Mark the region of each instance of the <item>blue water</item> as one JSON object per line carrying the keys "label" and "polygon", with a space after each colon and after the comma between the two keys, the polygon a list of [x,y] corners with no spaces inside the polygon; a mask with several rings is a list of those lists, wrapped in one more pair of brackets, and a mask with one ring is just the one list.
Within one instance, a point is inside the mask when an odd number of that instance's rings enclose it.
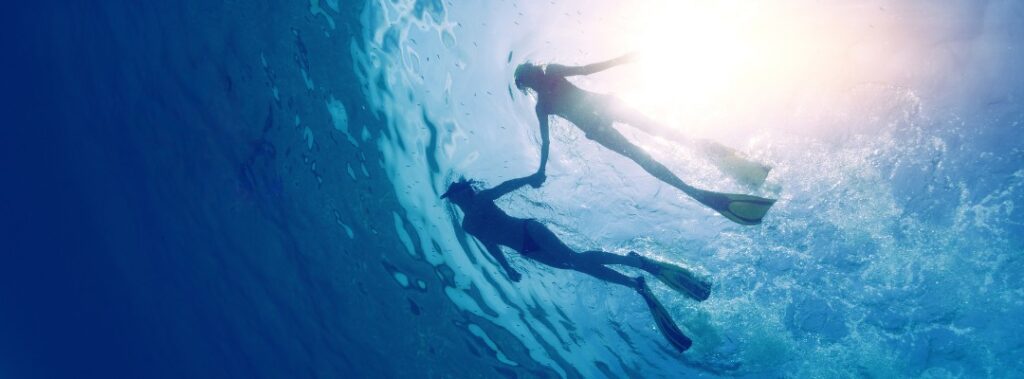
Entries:
{"label": "blue water", "polygon": [[[762,98],[736,99],[729,112],[707,117],[703,136],[723,141],[775,166],[765,186],[753,190],[731,182],[686,149],[630,131],[626,133],[681,176],[701,187],[780,198],[762,225],[733,225],[589,140],[565,122],[555,121],[548,181],[541,189],[524,189],[498,201],[512,216],[538,218],[574,248],[638,253],[691,267],[714,280],[711,299],[697,304],[652,281],[654,291],[695,344],[681,355],[662,339],[639,295],[577,273],[550,268],[510,255],[524,280],[514,284],[460,226],[460,214],[437,198],[450,181],[465,175],[490,185],[534,171],[539,147],[532,98],[510,88],[514,65],[527,60],[583,64],[622,53],[624,46],[593,41],[595,28],[612,22],[621,3],[580,1],[459,3],[426,1],[136,2],[112,1],[17,6],[3,15],[2,199],[0,203],[0,377],[1018,377],[1024,375],[1024,259],[1024,74],[1024,5],[1015,1],[771,3],[821,17],[821,35],[840,29],[856,41],[838,48],[840,63],[828,78],[812,70],[802,80],[779,84],[775,104]],[[629,70],[583,81],[605,90],[629,80]]]}

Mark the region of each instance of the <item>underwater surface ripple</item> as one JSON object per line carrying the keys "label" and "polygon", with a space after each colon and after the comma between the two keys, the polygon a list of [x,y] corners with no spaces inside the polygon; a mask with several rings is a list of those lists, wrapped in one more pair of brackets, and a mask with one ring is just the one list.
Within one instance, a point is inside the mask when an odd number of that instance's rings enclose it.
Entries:
{"label": "underwater surface ripple", "polygon": [[[617,52],[559,48],[579,45],[588,27],[599,27],[598,4],[503,2],[485,5],[420,2],[371,2],[362,16],[368,32],[356,54],[371,103],[388,118],[390,132],[378,142],[387,170],[430,264],[450,267],[456,276],[445,290],[452,302],[481,320],[484,330],[503,329],[521,341],[532,360],[559,373],[593,376],[602,371],[620,375],[861,376],[1003,376],[1024,369],[1015,354],[1021,344],[1001,322],[1022,316],[1019,283],[1022,180],[1021,143],[1008,143],[1020,129],[1020,109],[1011,102],[980,103],[967,95],[1006,96],[1014,100],[1020,89],[998,81],[981,90],[961,82],[931,83],[928,75],[893,83],[859,82],[843,88],[810,88],[793,102],[821,108],[772,115],[771,128],[756,133],[759,144],[754,153],[775,164],[768,193],[782,198],[760,228],[732,226],[649,180],[627,162],[595,147],[574,129],[555,123],[552,177],[543,189],[524,191],[502,204],[512,215],[537,218],[552,225],[574,248],[637,251],[704,269],[717,283],[710,301],[695,305],[677,298],[667,288],[656,289],[697,342],[681,360],[663,346],[643,308],[623,291],[516,259],[526,274],[523,282],[510,286],[477,246],[458,232],[458,218],[435,197],[460,174],[490,183],[532,172],[538,143],[530,100],[510,86],[512,66],[528,58],[582,64]],[[722,189],[711,170],[686,152],[636,135],[654,154],[707,187]],[[1008,43],[1005,34],[1020,35],[1022,29],[997,18],[982,21],[979,45]],[[991,57],[980,53],[959,70],[971,72],[971,65],[992,66]],[[825,105],[815,98],[826,91],[840,103]],[[957,35],[936,37],[937,43],[956,44]],[[554,25],[573,25],[547,37]],[[989,3],[989,9],[1014,6]]]}
{"label": "underwater surface ripple", "polygon": [[[540,158],[535,100],[512,84],[513,70],[522,62],[585,64],[617,56],[634,48],[623,35],[631,9],[685,1],[512,1],[370,0],[364,1],[144,2],[112,1],[24,5],[4,16],[8,82],[1,163],[8,175],[3,187],[0,281],[0,377],[885,377],[1024,377],[1024,157],[1024,3],[1017,1],[821,1],[715,2],[774,15],[794,14],[791,25],[810,47],[797,53],[823,57],[778,80],[755,81],[746,92],[726,98],[679,92],[681,98],[721,103],[678,106],[688,132],[729,145],[774,166],[766,184],[754,190],[724,177],[696,152],[623,125],[622,133],[695,187],[779,198],[760,226],[737,226],[594,143],[565,120],[553,119],[548,179],[540,189],[525,188],[497,201],[511,216],[538,219],[575,250],[634,251],[691,268],[714,282],[710,299],[696,304],[651,279],[653,291],[695,344],[681,356],[661,337],[641,297],[573,271],[557,270],[511,254],[509,260],[524,277],[513,284],[476,239],[462,230],[460,211],[438,196],[461,176],[491,185],[533,173]],[[626,95],[641,87],[642,68],[628,66],[576,80],[583,89]],[[666,46],[703,59],[713,52]]]}

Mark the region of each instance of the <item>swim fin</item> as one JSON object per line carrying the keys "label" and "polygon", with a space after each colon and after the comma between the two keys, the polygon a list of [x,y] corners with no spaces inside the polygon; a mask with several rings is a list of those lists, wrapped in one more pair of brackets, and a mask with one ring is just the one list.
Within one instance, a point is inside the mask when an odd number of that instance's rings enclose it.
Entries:
{"label": "swim fin", "polygon": [[672,346],[673,346],[683,353],[692,346],[692,340],[685,335],[678,327],[672,319],[670,315],[656,298],[651,293],[649,288],[641,277],[640,287],[637,291],[641,294],[649,308],[659,330]]}
{"label": "swim fin", "polygon": [[710,140],[698,140],[698,147],[712,164],[722,172],[743,184],[753,187],[758,187],[764,182],[772,167],[744,158],[742,154],[735,150]]}
{"label": "swim fin", "polygon": [[762,219],[776,201],[775,199],[768,199],[750,195],[722,193],[693,189],[692,193],[688,193],[694,198],[703,204],[713,209],[734,222],[745,225],[755,225],[761,223]]}
{"label": "swim fin", "polygon": [[711,284],[699,278],[694,274],[688,270],[679,266],[650,259],[641,256],[635,252],[631,252],[627,255],[640,259],[641,264],[640,268],[652,274],[669,287],[698,301],[705,301],[710,295]]}

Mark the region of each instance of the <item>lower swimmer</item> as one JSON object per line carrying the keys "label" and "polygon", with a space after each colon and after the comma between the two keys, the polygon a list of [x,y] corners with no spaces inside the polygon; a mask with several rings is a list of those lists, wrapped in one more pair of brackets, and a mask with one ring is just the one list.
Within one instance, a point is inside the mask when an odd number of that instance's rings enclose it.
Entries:
{"label": "lower swimmer", "polygon": [[643,276],[632,278],[608,267],[610,265],[622,265],[641,269],[653,275],[670,287],[698,301],[706,300],[710,294],[710,284],[681,267],[649,259],[632,252],[625,256],[602,251],[590,251],[579,253],[570,248],[543,224],[535,220],[512,217],[499,208],[493,201],[523,186],[543,181],[543,176],[535,174],[530,176],[506,181],[493,188],[478,190],[473,187],[473,182],[463,179],[453,183],[442,196],[460,208],[464,215],[462,226],[467,233],[477,238],[505,271],[511,281],[518,282],[522,276],[510,265],[500,246],[504,246],[516,251],[523,257],[555,268],[575,270],[605,281],[625,286],[635,290],[644,298],[660,331],[672,345],[681,351],[686,351],[693,342],[677,327],[669,314],[651,292]]}

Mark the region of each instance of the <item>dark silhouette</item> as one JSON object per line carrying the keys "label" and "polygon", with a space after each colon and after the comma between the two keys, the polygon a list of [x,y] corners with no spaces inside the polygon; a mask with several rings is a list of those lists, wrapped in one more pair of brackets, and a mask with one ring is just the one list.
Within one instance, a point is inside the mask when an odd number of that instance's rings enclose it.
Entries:
{"label": "dark silhouette", "polygon": [[[631,61],[630,54],[612,60],[583,66],[567,66],[552,64],[541,66],[530,63],[520,64],[515,71],[515,83],[520,90],[530,89],[537,94],[536,113],[539,121],[542,143],[537,187],[544,181],[550,145],[548,121],[550,115],[557,115],[573,123],[585,133],[586,137],[634,161],[649,173],[662,181],[679,189],[691,197],[737,223],[748,225],[758,224],[776,200],[747,195],[722,193],[699,189],[688,185],[662,164],[654,159],[641,148],[632,143],[613,127],[614,122],[629,124],[651,134],[672,137],[677,140],[685,138],[618,101],[615,97],[582,90],[568,81],[565,77],[592,74]],[[768,173],[769,168],[740,158],[736,152],[724,146],[708,141],[692,142],[720,168],[741,178],[745,181],[760,184]]]}
{"label": "dark silhouette", "polygon": [[555,268],[575,270],[605,281],[625,286],[635,290],[643,297],[651,312],[661,333],[681,352],[691,347],[692,341],[681,332],[668,313],[651,293],[643,277],[632,278],[608,267],[608,265],[623,265],[637,268],[654,275],[670,287],[700,301],[707,299],[710,293],[710,284],[698,278],[684,268],[646,258],[632,251],[626,256],[600,251],[590,251],[578,253],[563,243],[552,231],[536,220],[510,217],[493,202],[498,198],[527,184],[539,185],[543,178],[538,173],[527,177],[509,180],[493,188],[477,191],[471,182],[464,179],[451,184],[442,198],[446,198],[460,208],[464,214],[462,225],[467,233],[477,238],[505,271],[511,281],[518,282],[522,277],[508,262],[500,246],[504,246],[516,251],[523,257]]}

